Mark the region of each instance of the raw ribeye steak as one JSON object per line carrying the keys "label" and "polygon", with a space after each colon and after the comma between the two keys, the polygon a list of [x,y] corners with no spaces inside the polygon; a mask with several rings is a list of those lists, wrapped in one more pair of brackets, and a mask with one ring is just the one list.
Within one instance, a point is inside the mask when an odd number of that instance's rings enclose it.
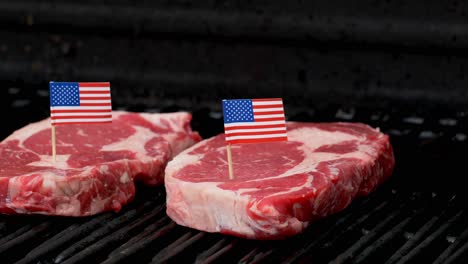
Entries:
{"label": "raw ribeye steak", "polygon": [[13,214],[40,214],[74,216],[84,216],[110,210],[118,211],[125,204],[132,200],[135,194],[134,180],[141,181],[148,185],[162,184],[164,177],[164,169],[170,159],[181,151],[200,140],[199,134],[191,131],[190,125],[191,115],[187,113],[154,114],[144,113],[113,112],[113,122],[109,124],[100,124],[64,125],[56,126],[57,150],[56,162],[53,162],[51,155],[51,134],[50,123],[48,119],[28,125],[18,130],[0,143],[0,213]]}
{"label": "raw ribeye steak", "polygon": [[280,239],[302,232],[312,221],[337,212],[349,205],[354,198],[367,194],[373,190],[392,173],[394,165],[393,151],[389,141],[389,137],[366,125],[353,123],[288,123],[288,142],[232,145],[232,155],[234,171],[234,179],[229,181],[224,135],[219,135],[199,143],[184,151],[171,161],[166,168],[165,184],[167,193],[167,214],[178,224],[210,232],[217,232],[255,239]]}

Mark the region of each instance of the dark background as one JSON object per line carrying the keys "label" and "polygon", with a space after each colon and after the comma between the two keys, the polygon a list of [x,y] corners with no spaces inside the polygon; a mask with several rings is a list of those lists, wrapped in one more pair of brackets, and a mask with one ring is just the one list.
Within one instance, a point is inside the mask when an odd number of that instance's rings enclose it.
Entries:
{"label": "dark background", "polygon": [[[110,81],[112,86],[113,108],[137,111],[163,112],[185,110],[194,113],[193,127],[206,137],[222,132],[220,99],[231,98],[284,97],[287,119],[305,121],[360,121],[380,128],[391,136],[397,159],[397,170],[404,171],[404,179],[411,178],[415,186],[439,186],[443,174],[445,184],[459,178],[465,159],[468,119],[467,71],[468,67],[468,4],[463,1],[405,1],[401,0],[371,1],[192,1],[29,1],[0,1],[0,91],[2,120],[1,139],[27,123],[49,116],[48,81]],[[460,186],[451,182],[449,189]]]}
{"label": "dark background", "polygon": [[156,263],[171,260],[175,263],[207,262],[222,263],[293,263],[434,263],[465,263],[468,256],[468,220],[467,193],[465,184],[468,143],[468,2],[461,0],[372,0],[206,1],[167,0],[49,1],[0,0],[0,140],[26,124],[49,117],[48,81],[111,81],[113,108],[134,111],[165,112],[184,110],[194,113],[192,125],[204,138],[223,132],[221,99],[240,98],[283,97],[288,120],[322,122],[339,121],[362,122],[378,128],[390,136],[396,159],[395,172],[391,178],[369,197],[355,201],[349,209],[311,225],[304,233],[284,241],[248,241],[218,234],[209,234],[177,226],[164,214],[164,187],[150,188],[139,185],[135,200],[117,213],[110,212],[87,218],[67,218],[44,216],[0,216],[0,258],[2,262],[37,263],[54,263],[61,259],[69,263],[86,263],[104,261],[108,263],[146,263],[152,260]]}

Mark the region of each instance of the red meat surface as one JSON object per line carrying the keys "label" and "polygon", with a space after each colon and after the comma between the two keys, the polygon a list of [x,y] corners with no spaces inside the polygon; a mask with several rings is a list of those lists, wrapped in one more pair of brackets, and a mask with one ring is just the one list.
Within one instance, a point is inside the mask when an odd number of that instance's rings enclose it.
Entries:
{"label": "red meat surface", "polygon": [[135,192],[135,181],[141,181],[148,185],[162,184],[164,180],[164,169],[170,159],[181,151],[200,140],[199,134],[191,131],[190,125],[191,115],[187,113],[151,114],[146,113],[113,112],[113,122],[109,124],[100,124],[64,125],[56,126],[57,150],[56,163],[51,158],[51,127],[48,119],[28,125],[18,130],[0,143],[0,213],[11,214],[38,214],[76,216],[85,216],[111,210],[116,211],[133,199]]}
{"label": "red meat surface", "polygon": [[368,194],[392,174],[394,163],[393,153],[388,136],[364,124],[350,123],[288,123],[288,142],[232,145],[234,180],[229,180],[224,135],[219,135],[199,143],[184,151],[169,163],[166,169],[165,183],[167,194],[167,213],[178,224],[209,232],[218,232],[253,239],[279,239],[291,236],[301,232],[313,221],[344,209],[357,197]]}

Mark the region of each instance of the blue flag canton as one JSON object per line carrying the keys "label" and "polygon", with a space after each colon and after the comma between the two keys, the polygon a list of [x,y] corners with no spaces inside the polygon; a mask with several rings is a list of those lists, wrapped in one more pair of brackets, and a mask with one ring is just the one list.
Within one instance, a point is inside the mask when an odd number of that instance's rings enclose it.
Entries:
{"label": "blue flag canton", "polygon": [[79,86],[78,83],[62,82],[50,82],[50,102],[51,106],[80,106]]}
{"label": "blue flag canton", "polygon": [[252,104],[252,100],[246,99],[240,99],[236,100],[223,100],[223,105],[224,123],[247,122],[254,122],[253,108]]}

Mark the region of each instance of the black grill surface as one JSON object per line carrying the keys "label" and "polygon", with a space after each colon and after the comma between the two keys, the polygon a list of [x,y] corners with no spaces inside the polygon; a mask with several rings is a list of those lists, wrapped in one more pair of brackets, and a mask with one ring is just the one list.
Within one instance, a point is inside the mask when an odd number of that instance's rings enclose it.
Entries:
{"label": "black grill surface", "polygon": [[[412,104],[402,104],[374,99],[346,104],[317,104],[310,106],[298,106],[286,101],[286,111],[289,120],[304,121],[352,121],[368,123],[389,134],[395,150],[396,168],[393,177],[370,196],[358,199],[347,209],[337,214],[314,223],[304,233],[283,241],[262,241],[246,240],[223,235],[206,233],[176,225],[165,213],[165,192],[163,187],[150,188],[145,186],[137,186],[137,197],[119,213],[109,212],[90,217],[78,218],[42,216],[10,216],[0,215],[0,263],[281,263],[465,263],[468,258],[468,216],[463,171],[466,161],[464,150],[468,148],[468,111],[459,111],[460,107]],[[5,110],[15,112],[16,119],[7,120],[8,127],[1,132],[3,137],[24,124],[48,116],[47,104],[48,100],[46,91],[10,85],[8,89],[2,90],[1,97],[9,99],[10,105],[3,104]],[[194,102],[190,105],[183,102],[154,102],[145,106],[139,105],[119,105],[117,101],[113,108],[137,111],[167,111],[186,110],[194,113],[193,126],[205,138],[223,131],[219,102]]]}

